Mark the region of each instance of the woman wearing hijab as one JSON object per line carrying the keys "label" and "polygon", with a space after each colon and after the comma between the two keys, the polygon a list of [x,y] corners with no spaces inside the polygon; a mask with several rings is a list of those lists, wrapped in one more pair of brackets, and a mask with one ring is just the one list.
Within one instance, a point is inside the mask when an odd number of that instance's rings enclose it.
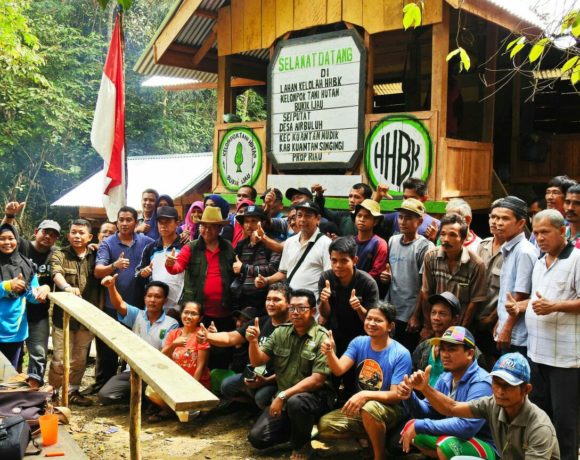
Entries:
{"label": "woman wearing hijab", "polygon": [[215,194],[210,194],[205,197],[204,202],[205,207],[210,206],[219,207],[223,220],[228,220],[227,224],[223,226],[220,235],[221,237],[231,242],[233,239],[233,226],[231,221],[229,221],[229,213],[230,207],[226,200],[219,195]]}
{"label": "woman wearing hijab", "polygon": [[198,225],[195,220],[201,218],[204,209],[204,205],[202,201],[195,201],[190,207],[186,215],[184,224],[180,226],[181,234],[186,241],[193,241],[199,237],[199,229]]}
{"label": "woman wearing hijab", "polygon": [[26,301],[44,302],[51,288],[46,285],[40,287],[31,261],[20,254],[18,248],[19,234],[13,226],[8,224],[2,224],[0,230],[0,350],[16,369],[24,341],[28,336],[28,324],[25,312],[26,306]]}

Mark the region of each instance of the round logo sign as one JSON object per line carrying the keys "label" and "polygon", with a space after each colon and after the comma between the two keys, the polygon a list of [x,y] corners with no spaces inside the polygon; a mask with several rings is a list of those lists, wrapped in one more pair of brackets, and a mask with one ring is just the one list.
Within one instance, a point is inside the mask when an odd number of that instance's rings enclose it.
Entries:
{"label": "round logo sign", "polygon": [[427,181],[432,167],[432,141],[429,133],[425,126],[417,119],[409,115],[393,115],[383,119],[372,129],[367,138],[365,148],[365,165],[370,182],[376,187],[380,182],[389,184],[391,193],[398,196],[403,192],[402,185],[405,180],[414,177]]}
{"label": "round logo sign", "polygon": [[260,173],[262,164],[262,148],[259,140],[252,130],[248,128],[238,127],[227,131],[221,141],[218,152],[218,163],[220,176],[225,187],[230,190],[236,191],[241,187],[245,185],[253,185],[256,181]]}

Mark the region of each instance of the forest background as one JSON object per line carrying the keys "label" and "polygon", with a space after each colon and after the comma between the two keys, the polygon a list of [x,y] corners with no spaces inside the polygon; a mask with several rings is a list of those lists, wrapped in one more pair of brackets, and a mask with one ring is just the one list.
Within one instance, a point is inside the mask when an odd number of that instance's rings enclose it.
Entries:
{"label": "forest background", "polygon": [[[50,208],[50,204],[66,191],[102,167],[102,160],[90,145],[90,132],[96,100],[115,15],[115,1],[103,11],[96,0],[0,0],[0,206],[9,201],[27,201],[27,206],[19,222],[29,236],[35,224],[48,217],[57,220],[65,227],[77,215],[71,215],[70,209]],[[141,87],[145,77],[134,72],[132,68],[175,0],[134,0],[131,8],[124,16],[126,79],[126,145],[129,156],[190,153],[211,151],[215,118],[215,90],[166,92],[163,88]],[[238,113],[244,121],[265,118],[264,102],[257,93],[247,92],[237,98]]]}

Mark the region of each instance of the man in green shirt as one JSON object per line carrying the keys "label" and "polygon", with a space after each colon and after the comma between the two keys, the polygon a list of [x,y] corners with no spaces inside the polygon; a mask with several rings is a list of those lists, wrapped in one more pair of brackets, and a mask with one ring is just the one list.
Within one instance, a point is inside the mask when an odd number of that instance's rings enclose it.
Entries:
{"label": "man in green shirt", "polygon": [[253,326],[247,327],[246,338],[249,343],[249,355],[252,366],[256,367],[270,362],[275,371],[279,391],[270,406],[266,408],[250,431],[248,439],[255,448],[262,449],[278,444],[290,441],[293,449],[290,460],[306,460],[312,453],[310,438],[313,426],[322,415],[330,410],[334,399],[334,394],[329,380],[330,372],[325,355],[321,352],[321,345],[328,337],[327,331],[315,321],[316,303],[315,294],[305,288],[292,291],[289,307],[290,324],[280,325],[261,346],[257,343],[260,333],[258,317]]}

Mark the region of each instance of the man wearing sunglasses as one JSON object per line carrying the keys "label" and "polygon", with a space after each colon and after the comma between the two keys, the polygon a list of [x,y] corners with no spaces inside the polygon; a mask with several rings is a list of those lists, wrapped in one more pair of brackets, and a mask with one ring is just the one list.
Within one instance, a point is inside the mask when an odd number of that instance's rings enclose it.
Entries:
{"label": "man wearing sunglasses", "polygon": [[267,363],[271,364],[275,371],[279,390],[270,406],[266,408],[250,431],[248,439],[255,448],[262,449],[278,444],[290,441],[292,446],[291,460],[300,460],[309,458],[312,452],[310,441],[312,427],[323,414],[329,411],[334,401],[334,393],[329,379],[330,371],[326,358],[321,349],[321,345],[328,337],[327,330],[315,321],[316,300],[313,292],[305,289],[292,290],[289,307],[290,324],[280,325],[263,344],[257,344],[260,333],[258,317],[253,325],[246,329],[246,338],[249,343],[249,355],[252,366],[256,367]]}

